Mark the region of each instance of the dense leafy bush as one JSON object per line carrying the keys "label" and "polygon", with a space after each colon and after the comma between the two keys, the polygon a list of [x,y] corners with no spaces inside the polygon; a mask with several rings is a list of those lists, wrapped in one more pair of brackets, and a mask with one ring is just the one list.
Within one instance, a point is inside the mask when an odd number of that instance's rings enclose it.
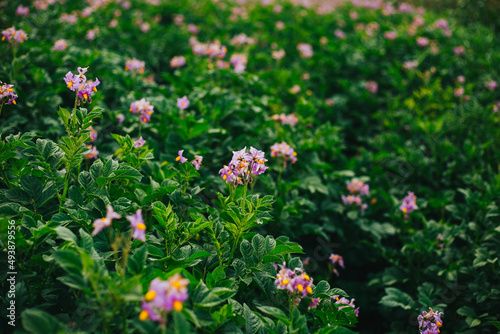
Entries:
{"label": "dense leafy bush", "polygon": [[[0,78],[4,83],[1,103],[0,186],[0,239],[5,248],[1,269],[2,309],[10,304],[8,273],[15,270],[16,331],[20,333],[92,332],[103,333],[148,332],[300,333],[315,332],[418,333],[418,315],[432,307],[442,318],[441,333],[495,333],[499,327],[500,289],[498,203],[500,199],[497,68],[500,52],[494,33],[480,25],[464,26],[408,5],[360,1],[332,10],[277,1],[241,4],[221,1],[118,1],[58,2],[42,0],[36,2],[12,1],[3,4],[0,21],[6,30],[2,44]],[[15,253],[8,253],[9,240],[15,242]],[[30,8],[27,16],[19,9],[19,4]]]}

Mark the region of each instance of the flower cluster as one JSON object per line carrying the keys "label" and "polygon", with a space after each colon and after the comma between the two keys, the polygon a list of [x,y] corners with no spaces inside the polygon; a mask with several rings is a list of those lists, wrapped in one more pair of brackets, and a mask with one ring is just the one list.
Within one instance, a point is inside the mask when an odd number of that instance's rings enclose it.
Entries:
{"label": "flower cluster", "polygon": [[434,312],[431,307],[429,312],[423,311],[422,315],[418,315],[419,329],[421,334],[436,334],[440,333],[440,329],[442,326],[442,322],[441,317],[443,313],[441,312]]}
{"label": "flower cluster", "polygon": [[134,58],[126,61],[125,68],[125,70],[133,72],[134,71],[139,74],[143,74],[145,69],[145,62],[143,61],[141,61],[135,58]]}
{"label": "flower cluster", "polygon": [[21,5],[19,5],[16,10],[16,15],[18,16],[22,16],[27,17],[29,14],[29,8]]}
{"label": "flower cluster", "polygon": [[[202,164],[203,160],[203,156],[197,155],[195,155],[195,157],[193,161],[191,161],[191,164],[193,164],[196,170],[199,170]],[[175,160],[181,163],[183,163],[187,162],[188,159],[184,157],[183,158],[183,154],[184,150],[179,150],[178,153],[178,155]]]}
{"label": "flower cluster", "polygon": [[288,124],[291,126],[295,126],[298,122],[298,118],[293,114],[291,114],[287,115],[283,113],[281,114],[275,114],[270,118],[276,121],[281,121],[282,126],[283,125]]}
{"label": "flower cluster", "polygon": [[149,103],[149,102],[144,99],[146,98],[141,98],[143,99],[134,102],[130,105],[130,109],[129,110],[134,114],[140,114],[140,118],[142,122],[146,123],[150,121],[152,113],[154,112],[154,106]]}
{"label": "flower cluster", "polygon": [[272,51],[272,58],[278,60],[282,59],[285,55],[285,51],[282,49],[278,50]]}
{"label": "flower cluster", "polygon": [[226,165],[218,172],[227,183],[232,183],[236,186],[243,183],[247,184],[253,181],[251,174],[252,175],[258,175],[264,173],[268,167],[264,165],[268,160],[264,158],[264,152],[263,152],[251,147],[249,153],[246,152],[246,147],[239,151],[233,151],[233,156],[231,162],[226,167]]}
{"label": "flower cluster", "polygon": [[5,41],[15,43],[22,43],[26,40],[28,39],[26,32],[22,29],[18,30],[17,31],[15,27],[12,27],[2,31],[2,40]]}
{"label": "flower cluster", "polygon": [[59,39],[54,43],[53,50],[58,51],[62,51],[66,50],[67,46],[67,42],[63,39]]}
{"label": "flower cluster", "polygon": [[91,95],[98,90],[95,88],[101,83],[96,77],[95,81],[87,80],[85,74],[89,67],[83,68],[78,66],[78,74],[74,74],[70,71],[65,75],[64,80],[68,88],[73,91],[77,93],[78,98],[85,102],[91,103]]}
{"label": "flower cluster", "polygon": [[335,299],[334,305],[336,306],[338,310],[342,310],[341,309],[346,307],[350,307],[355,308],[354,311],[353,311],[357,317],[359,314],[359,307],[357,308],[354,307],[356,307],[354,303],[355,299],[351,299],[350,302],[347,298],[343,297],[339,298],[340,297],[339,295],[335,295],[331,298]]}
{"label": "flower cluster", "polygon": [[240,33],[242,34],[235,35],[231,41],[231,45],[240,46],[241,46],[245,44],[251,45],[255,43],[255,42],[254,38],[249,37],[244,33]]}
{"label": "flower cluster", "polygon": [[337,254],[331,254],[329,258],[331,261],[334,267],[333,271],[338,277],[339,275],[339,274],[336,268],[337,263],[340,267],[344,268],[344,264],[343,257]]}
{"label": "flower cluster", "polygon": [[206,56],[208,55],[211,58],[217,58],[221,59],[225,57],[227,53],[227,48],[223,45],[220,44],[220,41],[216,40],[210,43],[202,43],[198,41],[193,36],[192,42],[190,39],[190,45],[191,43],[193,53],[197,55]]}
{"label": "flower cluster", "polygon": [[97,159],[99,152],[96,147],[91,145],[87,145],[87,147],[90,151],[84,156],[88,159]]}
{"label": "flower cluster", "polygon": [[304,58],[311,58],[313,55],[313,50],[311,45],[306,43],[300,43],[297,45],[297,49],[299,52],[301,57]]}
{"label": "flower cluster", "polygon": [[188,298],[187,286],[189,285],[189,280],[185,279],[179,274],[175,274],[166,281],[156,278],[151,281],[148,291],[145,295],[144,300],[142,303],[142,310],[139,316],[140,321],[144,321],[150,319],[153,321],[164,321],[164,314],[173,310],[180,312],[183,308],[183,304]]}
{"label": "flower cluster", "polygon": [[408,214],[417,209],[419,208],[416,204],[416,197],[413,192],[408,192],[408,195],[403,199],[402,203],[399,208],[405,215],[405,219],[409,218],[408,217]]}
{"label": "flower cluster", "polygon": [[230,59],[230,63],[234,68],[235,73],[243,73],[246,67],[248,60],[247,56],[243,54],[237,53],[236,53],[232,55]]}
{"label": "flower cluster", "polygon": [[297,160],[297,154],[292,147],[288,145],[284,140],[282,143],[275,143],[275,144],[271,146],[271,156],[274,157],[278,157],[282,156],[284,159],[284,166],[286,167],[289,160],[294,164]]}
{"label": "flower cluster", "polygon": [[354,179],[347,183],[347,189],[351,194],[347,196],[341,195],[344,205],[350,205],[354,204],[360,207],[360,210],[363,212],[368,206],[367,204],[362,202],[361,196],[366,196],[369,192],[369,185],[358,179]]}
{"label": "flower cluster", "polygon": [[313,279],[306,274],[301,268],[296,268],[293,270],[286,268],[286,263],[284,262],[281,268],[277,274],[276,278],[274,283],[277,289],[284,290],[288,290],[290,294],[297,294],[300,296],[305,297],[309,294],[313,293],[312,287]]}
{"label": "flower cluster", "polygon": [[184,66],[186,64],[186,60],[185,57],[181,56],[176,56],[171,59],[170,64],[172,68],[176,68]]}
{"label": "flower cluster", "polygon": [[5,101],[4,98],[8,99],[7,100],[6,104],[16,104],[16,101],[15,101],[18,97],[14,92],[12,84],[4,84],[4,83],[0,81],[0,106],[3,105],[4,101]]}
{"label": "flower cluster", "polygon": [[498,87],[498,83],[496,81],[490,80],[492,81],[486,81],[484,82],[484,86],[488,89],[492,91],[496,89]]}

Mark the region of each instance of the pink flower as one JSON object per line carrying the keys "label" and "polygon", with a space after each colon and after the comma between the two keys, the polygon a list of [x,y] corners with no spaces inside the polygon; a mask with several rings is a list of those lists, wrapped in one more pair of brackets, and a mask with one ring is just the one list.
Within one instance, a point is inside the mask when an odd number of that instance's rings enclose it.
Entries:
{"label": "pink flower", "polygon": [[62,51],[66,50],[67,46],[67,42],[63,39],[60,39],[56,41],[54,45],[53,50],[58,51]]}
{"label": "pink flower", "polygon": [[108,204],[107,209],[106,217],[98,219],[95,220],[93,224],[94,228],[94,230],[92,234],[94,236],[100,232],[103,228],[108,227],[111,225],[113,219],[117,219],[121,218],[121,215],[117,214],[113,209],[113,208],[110,204],[109,206]]}
{"label": "pink flower", "polygon": [[19,5],[16,10],[16,15],[18,16],[22,16],[27,17],[29,14],[29,8],[21,5]]}
{"label": "pink flower", "polygon": [[418,46],[423,47],[428,46],[429,44],[429,40],[427,38],[423,37],[419,37],[418,36],[417,41]]}
{"label": "pink flower", "polygon": [[285,56],[285,52],[282,48],[281,50],[273,51],[272,50],[272,55],[273,59],[279,60],[283,58]]}
{"label": "pink flower", "polygon": [[389,40],[395,40],[393,39],[397,38],[397,32],[393,31],[388,31],[384,33],[384,37]]}
{"label": "pink flower", "polygon": [[491,80],[491,81],[484,82],[484,86],[488,89],[492,91],[496,89],[498,87],[498,83],[495,81]]}
{"label": "pink flower", "polygon": [[455,97],[459,97],[463,96],[464,92],[464,88],[463,87],[459,87],[455,89],[454,92]]}
{"label": "pink flower", "polygon": [[185,163],[187,160],[183,155],[184,150],[179,150],[178,153],[178,155],[175,160],[180,162],[181,163]]}
{"label": "pink flower", "polygon": [[143,146],[145,144],[145,140],[142,137],[142,135],[138,140],[134,142],[134,146],[135,148],[139,148]]}
{"label": "pink flower", "polygon": [[199,170],[202,164],[203,158],[203,156],[195,155],[195,158],[191,163],[195,166],[196,170]]}
{"label": "pink flower", "polygon": [[132,237],[143,241],[146,241],[145,235],[146,227],[143,220],[141,208],[133,215],[127,216],[127,219],[131,224],[133,230],[132,235]]}
{"label": "pink flower", "polygon": [[190,102],[188,98],[185,96],[183,97],[178,99],[177,102],[177,106],[182,110],[183,110],[189,107]]}
{"label": "pink flower", "polygon": [[346,34],[341,30],[340,29],[336,29],[334,32],[334,34],[337,38],[341,39],[345,39],[346,38]]}
{"label": "pink flower", "polygon": [[171,59],[170,64],[172,68],[176,68],[184,66],[186,63],[186,61],[184,57],[182,56],[176,56]]}
{"label": "pink flower", "polygon": [[277,21],[276,24],[276,28],[279,30],[283,30],[285,28],[285,24],[281,21]]}
{"label": "pink flower", "polygon": [[378,86],[377,82],[373,81],[368,81],[365,85],[366,90],[373,94],[377,92],[378,88]]}
{"label": "pink flower", "polygon": [[141,61],[135,58],[134,58],[126,61],[125,68],[125,70],[133,72],[134,71],[139,74],[143,74],[145,69],[145,62],[143,61]]}
{"label": "pink flower", "polygon": [[99,28],[96,27],[96,28],[88,30],[86,35],[86,39],[89,40],[94,40],[97,34],[99,34]]}
{"label": "pink flower", "polygon": [[465,83],[466,80],[464,76],[460,75],[462,76],[458,76],[457,78],[457,82],[462,83],[462,84]]}
{"label": "pink flower", "polygon": [[187,29],[190,33],[194,34],[198,34],[200,30],[199,29],[196,25],[192,24],[188,24]]}
{"label": "pink flower", "polygon": [[311,45],[306,43],[300,43],[296,46],[299,51],[301,57],[304,58],[311,58],[313,55],[313,50]]}
{"label": "pink flower", "polygon": [[453,48],[453,53],[454,51],[455,55],[460,55],[464,53],[465,53],[466,50],[464,46],[458,46]]}

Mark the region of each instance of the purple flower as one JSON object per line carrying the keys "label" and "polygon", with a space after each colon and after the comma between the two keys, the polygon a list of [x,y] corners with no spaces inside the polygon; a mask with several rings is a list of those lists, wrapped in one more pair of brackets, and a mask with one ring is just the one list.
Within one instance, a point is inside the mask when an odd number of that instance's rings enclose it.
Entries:
{"label": "purple flower", "polygon": [[184,97],[177,99],[177,106],[182,110],[183,110],[189,107],[190,102],[188,98],[185,95]]}
{"label": "purple flower", "polygon": [[334,32],[334,34],[337,38],[341,39],[345,39],[346,38],[346,34],[341,30],[340,29],[336,29]]}
{"label": "purple flower", "polygon": [[347,182],[347,190],[352,194],[360,193],[360,195],[368,195],[369,191],[369,185],[355,178],[356,179],[353,179],[349,182]]}
{"label": "purple flower", "polygon": [[417,209],[419,208],[416,204],[416,197],[413,192],[408,192],[408,195],[403,199],[402,203],[399,208],[405,215],[405,219],[406,218],[408,214]]}
{"label": "purple flower", "polygon": [[184,66],[186,63],[185,57],[181,56],[176,56],[171,59],[170,64],[172,68],[176,68]]}
{"label": "purple flower", "polygon": [[[355,308],[356,307],[354,303],[355,299],[351,299],[351,301],[344,297],[339,298],[339,295],[334,295],[332,298],[336,300],[334,304],[336,305],[338,310],[341,310],[342,308],[349,307]],[[356,318],[359,314],[359,308],[358,308],[353,311],[356,316]]]}
{"label": "purple flower", "polygon": [[9,99],[8,100],[6,104],[16,104],[16,100],[18,96],[15,94],[11,84],[5,84],[0,81],[0,103],[5,98]]}
{"label": "purple flower", "polygon": [[127,220],[130,222],[133,229],[132,237],[143,241],[146,241],[145,234],[146,226],[144,223],[141,209],[140,209],[133,215],[127,216]]}
{"label": "purple flower", "polygon": [[297,45],[297,49],[299,52],[301,57],[304,58],[311,58],[313,55],[313,50],[311,45],[306,43],[300,43]]}
{"label": "purple flower", "polygon": [[8,42],[14,42],[21,43],[28,39],[27,34],[22,29],[18,30],[17,31],[15,27],[12,27],[2,31],[2,40],[6,40]]}
{"label": "purple flower", "polygon": [[97,159],[99,152],[96,148],[95,146],[87,146],[90,150],[90,152],[86,154],[86,158],[89,159]]}
{"label": "purple flower", "polygon": [[19,5],[16,10],[16,15],[21,16],[27,17],[29,14],[29,9],[30,8]]}
{"label": "purple flower", "polygon": [[425,46],[429,45],[429,39],[424,37],[418,37],[417,40],[417,45],[421,47],[425,47]]}
{"label": "purple flower", "polygon": [[378,86],[377,82],[373,81],[368,81],[365,85],[366,90],[373,94],[377,92],[378,88]]}
{"label": "purple flower", "polygon": [[53,47],[53,50],[58,51],[62,51],[66,50],[67,46],[67,42],[64,39],[60,39],[56,41]]}
{"label": "purple flower", "polygon": [[141,61],[135,58],[134,58],[126,61],[125,68],[125,70],[133,72],[134,71],[139,74],[143,74],[145,69],[145,62],[143,61]]}
{"label": "purple flower", "polygon": [[175,160],[178,161],[180,161],[180,163],[184,163],[188,160],[184,157],[183,156],[183,151],[185,150],[179,150],[178,153],[178,155]]}
{"label": "purple flower", "polygon": [[337,254],[331,254],[329,258],[334,266],[333,272],[338,276],[339,276],[339,274],[336,268],[336,264],[337,264],[341,267],[344,268],[344,264],[342,256],[341,256]]}
{"label": "purple flower", "polygon": [[443,323],[441,317],[443,313],[441,312],[434,312],[431,307],[429,312],[423,311],[422,315],[418,316],[419,329],[421,334],[436,334],[440,333],[440,329]]}
{"label": "purple flower", "polygon": [[311,298],[310,307],[309,305],[308,309],[312,309],[316,307],[319,303],[322,300],[319,298],[313,298],[312,300]]}
{"label": "purple flower", "polygon": [[143,146],[145,144],[145,140],[142,137],[142,135],[138,140],[134,142],[134,146],[135,148],[139,148]]}
{"label": "purple flower", "polygon": [[[313,279],[306,274],[302,269],[296,268],[293,270],[286,268],[286,263],[284,262],[281,268],[277,274],[276,278],[274,283],[277,289],[283,290],[287,290],[290,294],[294,294],[300,296],[305,297],[308,293],[311,294],[313,293],[312,287]],[[301,274],[297,274],[298,271]]]}
{"label": "purple flower", "polygon": [[393,31],[388,31],[384,33],[384,37],[389,40],[395,40],[393,39],[397,38],[397,32]]}
{"label": "purple flower", "polygon": [[272,146],[271,147],[271,156],[274,157],[283,157],[284,159],[284,164],[285,168],[287,165],[287,161],[291,161],[293,165],[297,160],[297,154],[292,147],[290,147],[287,143],[283,141],[282,143],[276,143]]}
{"label": "purple flower", "polygon": [[69,72],[68,72],[64,78],[65,83],[66,83],[68,88],[73,91],[77,91],[79,86],[80,86],[80,79],[78,75],[74,75],[71,71]]}
{"label": "purple flower", "polygon": [[154,112],[154,106],[149,103],[149,102],[144,99],[146,98],[141,98],[143,99],[133,102],[130,106],[130,111],[135,114],[140,113],[140,118],[142,122],[146,123],[150,121],[152,113]]}
{"label": "purple flower", "polygon": [[93,224],[94,228],[94,230],[92,234],[94,236],[100,232],[103,228],[110,226],[113,219],[117,219],[122,217],[114,211],[112,206],[108,204],[107,209],[106,217],[98,219],[95,220]]}
{"label": "purple flower", "polygon": [[251,147],[250,150],[250,158],[249,156],[251,163],[251,170],[254,175],[259,175],[265,172],[268,168],[269,167],[265,166],[265,162],[269,161],[264,157],[264,152]]}
{"label": "purple flower", "polygon": [[117,113],[116,118],[119,124],[122,124],[124,122],[125,118],[125,116],[124,115],[120,113],[121,114],[118,114]]}
{"label": "purple flower", "polygon": [[199,170],[202,164],[203,158],[203,156],[195,155],[195,158],[191,163],[195,166],[196,170]]}
{"label": "purple flower", "polygon": [[151,281],[149,289],[145,296],[145,300],[142,304],[142,311],[139,316],[140,321],[144,321],[148,319],[155,321],[161,320],[161,314],[174,310],[178,312],[182,311],[183,307],[183,303],[189,298],[187,287],[189,284],[189,280],[182,278],[180,274],[176,274],[165,281],[156,278]]}
{"label": "purple flower", "polygon": [[490,80],[492,81],[484,82],[484,86],[488,89],[492,91],[494,90],[498,87],[498,83],[496,81]]}
{"label": "purple flower", "polygon": [[89,126],[88,130],[90,130],[90,137],[91,141],[95,141],[97,138],[98,134],[96,130],[91,126]]}

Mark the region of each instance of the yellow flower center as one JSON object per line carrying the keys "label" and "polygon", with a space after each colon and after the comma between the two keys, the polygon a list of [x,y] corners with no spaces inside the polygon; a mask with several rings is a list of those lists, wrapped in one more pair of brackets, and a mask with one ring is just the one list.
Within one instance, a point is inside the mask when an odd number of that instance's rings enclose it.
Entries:
{"label": "yellow flower center", "polygon": [[176,300],[175,302],[174,300],[173,306],[175,310],[179,312],[182,311],[183,307],[183,306],[182,302]]}
{"label": "yellow flower center", "polygon": [[147,320],[149,317],[149,315],[147,311],[146,310],[142,310],[139,316],[139,318],[142,322],[143,321]]}
{"label": "yellow flower center", "polygon": [[303,279],[307,279],[305,280],[310,281],[310,277],[307,275],[302,276],[305,278]]}
{"label": "yellow flower center", "polygon": [[138,229],[141,230],[146,230],[146,225],[142,223],[138,223],[137,226]]}
{"label": "yellow flower center", "polygon": [[313,292],[311,287],[309,285],[308,287],[307,285],[306,290],[309,294],[312,294]]}
{"label": "yellow flower center", "polygon": [[287,279],[286,279],[282,281],[282,284],[285,285],[289,284],[290,281]]}
{"label": "yellow flower center", "polygon": [[181,287],[181,285],[179,281],[174,281],[172,284],[172,286],[178,289],[182,288]]}
{"label": "yellow flower center", "polygon": [[439,327],[442,327],[442,323],[438,322],[435,324]]}
{"label": "yellow flower center", "polygon": [[223,180],[226,180],[227,179],[227,175],[223,175]]}
{"label": "yellow flower center", "polygon": [[93,87],[93,91],[96,92],[97,92],[97,91],[96,87]]}
{"label": "yellow flower center", "polygon": [[84,96],[85,100],[88,99],[88,95],[86,94],[82,95]]}
{"label": "yellow flower center", "polygon": [[74,83],[71,81],[69,81],[68,86],[68,88],[71,88],[72,87]]}
{"label": "yellow flower center", "polygon": [[405,208],[407,207],[403,208],[402,212],[403,210],[403,213],[405,213],[407,212],[407,208]]}
{"label": "yellow flower center", "polygon": [[177,156],[175,160],[177,161],[180,161],[181,159],[181,157],[179,156],[178,157]]}
{"label": "yellow flower center", "polygon": [[297,285],[297,290],[301,292],[302,292],[304,288],[302,288],[304,287],[300,284]]}
{"label": "yellow flower center", "polygon": [[145,296],[146,301],[151,301],[155,298],[157,293],[155,292],[157,291],[148,291]]}

